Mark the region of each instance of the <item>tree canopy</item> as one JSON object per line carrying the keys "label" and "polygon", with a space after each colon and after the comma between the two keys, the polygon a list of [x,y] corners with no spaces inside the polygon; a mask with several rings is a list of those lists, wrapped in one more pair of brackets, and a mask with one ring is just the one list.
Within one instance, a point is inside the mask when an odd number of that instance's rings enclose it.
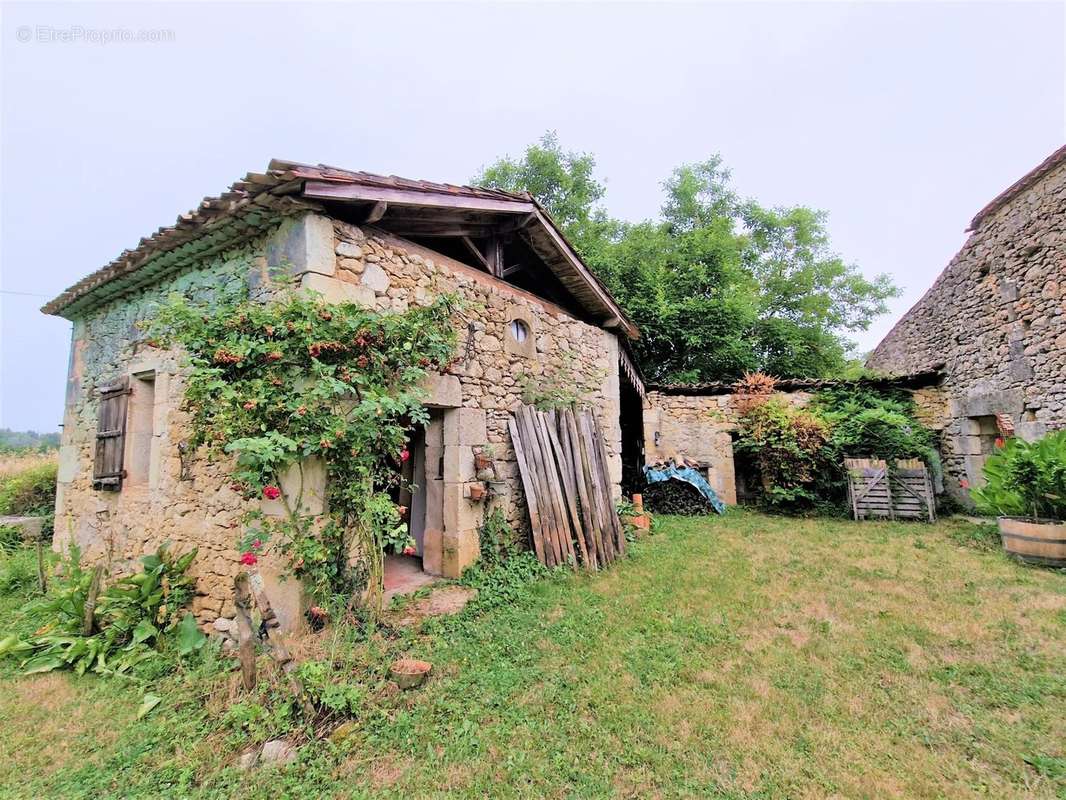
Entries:
{"label": "tree canopy", "polygon": [[612,219],[601,203],[607,191],[595,175],[594,155],[563,150],[555,134],[547,133],[518,159],[502,157],[474,178],[474,183],[514,191],[527,191],[537,197],[642,332],[634,348],[646,377],[654,382],[693,382],[735,378],[746,370],[762,370],[781,377],[824,377],[843,374],[854,346],[846,334],[866,329],[875,317],[887,311],[886,300],[899,293],[887,275],[869,279],[831,249],[824,213],[806,207],[768,208],[738,195],[719,156],[677,167],[663,183],[665,196],[659,218],[635,223]]}

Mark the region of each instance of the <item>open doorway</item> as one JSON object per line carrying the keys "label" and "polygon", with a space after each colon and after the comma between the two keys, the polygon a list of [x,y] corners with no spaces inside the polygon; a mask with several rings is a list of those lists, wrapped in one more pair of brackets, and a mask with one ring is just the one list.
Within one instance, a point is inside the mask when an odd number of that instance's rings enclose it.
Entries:
{"label": "open doorway", "polygon": [[406,447],[410,457],[401,466],[402,480],[396,491],[395,501],[403,509],[411,544],[402,553],[385,553],[384,584],[386,600],[396,595],[410,593],[431,582],[440,574],[440,551],[443,510],[443,428],[441,411],[433,408],[430,412],[430,421],[424,426],[413,426]]}
{"label": "open doorway", "polygon": [[643,492],[646,482],[643,471],[645,458],[644,445],[643,398],[623,371],[620,381],[620,416],[622,479],[621,489],[625,496]]}

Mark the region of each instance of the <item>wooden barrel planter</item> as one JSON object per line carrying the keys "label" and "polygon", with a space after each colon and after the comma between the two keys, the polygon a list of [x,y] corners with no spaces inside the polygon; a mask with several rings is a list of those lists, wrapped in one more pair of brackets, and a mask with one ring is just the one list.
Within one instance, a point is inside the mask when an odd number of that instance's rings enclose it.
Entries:
{"label": "wooden barrel planter", "polygon": [[1000,517],[998,521],[999,531],[1004,548],[1007,553],[1029,563],[1055,567],[1066,567],[1066,523],[1053,520],[1039,520],[1009,517]]}

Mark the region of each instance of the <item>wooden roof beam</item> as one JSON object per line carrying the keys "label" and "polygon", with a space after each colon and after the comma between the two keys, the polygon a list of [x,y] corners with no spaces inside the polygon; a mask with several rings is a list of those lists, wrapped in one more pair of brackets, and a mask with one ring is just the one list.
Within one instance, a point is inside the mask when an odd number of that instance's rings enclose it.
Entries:
{"label": "wooden roof beam", "polygon": [[303,196],[310,199],[385,202],[391,205],[476,210],[528,215],[537,209],[532,202],[464,196],[457,194],[372,186],[354,183],[340,183],[309,180],[304,185]]}

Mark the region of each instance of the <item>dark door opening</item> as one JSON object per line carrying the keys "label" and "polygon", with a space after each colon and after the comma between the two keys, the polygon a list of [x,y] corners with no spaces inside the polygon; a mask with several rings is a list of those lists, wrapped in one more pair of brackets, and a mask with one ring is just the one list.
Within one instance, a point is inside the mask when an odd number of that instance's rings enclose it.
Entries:
{"label": "dark door opening", "polygon": [[644,456],[643,399],[624,374],[620,378],[620,425],[621,433],[622,493],[627,496],[644,491],[645,479],[643,472]]}

